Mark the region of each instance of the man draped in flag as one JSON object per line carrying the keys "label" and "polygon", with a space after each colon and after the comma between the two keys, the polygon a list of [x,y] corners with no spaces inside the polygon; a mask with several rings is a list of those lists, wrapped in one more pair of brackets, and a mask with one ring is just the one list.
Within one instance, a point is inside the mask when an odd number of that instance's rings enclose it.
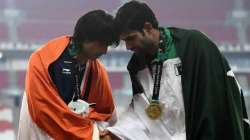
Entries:
{"label": "man draped in flag", "polygon": [[50,41],[32,54],[29,61],[26,76],[25,91],[21,111],[18,136],[18,140],[47,140],[51,139],[60,140],[86,140],[99,139],[98,126],[105,126],[109,124],[113,125],[116,120],[114,103],[112,97],[111,89],[107,73],[100,61],[97,58],[107,52],[107,47],[114,43],[116,39],[113,23],[113,17],[101,10],[95,10],[84,15],[78,20],[74,30],[73,36],[65,36],[59,37]]}
{"label": "man draped in flag", "polygon": [[125,4],[119,8],[115,18],[115,22],[121,40],[125,41],[127,49],[133,51],[134,53],[127,67],[131,78],[133,93],[133,99],[130,108],[121,117],[115,126],[107,129],[106,134],[115,135],[121,139],[126,140],[249,140],[250,129],[242,92],[227,61],[219,51],[216,45],[204,34],[196,30],[192,30],[170,27],[172,28],[159,27],[158,22],[152,10],[144,3],[132,1]]}

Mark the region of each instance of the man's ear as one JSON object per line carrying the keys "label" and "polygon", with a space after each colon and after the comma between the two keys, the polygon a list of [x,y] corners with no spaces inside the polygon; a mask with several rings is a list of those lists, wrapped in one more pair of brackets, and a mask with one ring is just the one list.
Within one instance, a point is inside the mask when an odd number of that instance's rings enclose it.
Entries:
{"label": "man's ear", "polygon": [[149,22],[145,22],[143,27],[143,31],[144,30],[149,33],[150,32],[152,31],[153,27],[151,23]]}
{"label": "man's ear", "polygon": [[149,22],[145,22],[143,27],[143,31],[145,35],[148,35],[152,32],[153,28],[152,24]]}

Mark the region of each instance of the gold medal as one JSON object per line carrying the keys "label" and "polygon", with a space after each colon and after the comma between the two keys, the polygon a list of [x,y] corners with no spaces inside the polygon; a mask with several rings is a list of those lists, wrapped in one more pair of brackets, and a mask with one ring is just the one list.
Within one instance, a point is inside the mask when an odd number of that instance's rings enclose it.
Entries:
{"label": "gold medal", "polygon": [[152,101],[149,106],[145,109],[145,111],[147,115],[150,119],[155,120],[161,117],[162,111],[161,105],[160,105],[159,101]]}

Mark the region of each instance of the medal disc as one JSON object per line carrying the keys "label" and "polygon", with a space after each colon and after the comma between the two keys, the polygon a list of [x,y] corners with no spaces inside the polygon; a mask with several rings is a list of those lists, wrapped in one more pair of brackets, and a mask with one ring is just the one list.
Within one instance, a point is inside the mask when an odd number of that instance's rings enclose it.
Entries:
{"label": "medal disc", "polygon": [[160,103],[158,101],[154,101],[150,103],[150,104],[145,110],[146,113],[149,118],[154,120],[160,118],[160,117],[162,113],[162,109]]}
{"label": "medal disc", "polygon": [[89,113],[89,104],[86,102],[82,100],[78,99],[77,101],[73,101],[73,99],[68,105],[68,106],[70,109],[72,111],[77,114],[81,114],[86,115]]}

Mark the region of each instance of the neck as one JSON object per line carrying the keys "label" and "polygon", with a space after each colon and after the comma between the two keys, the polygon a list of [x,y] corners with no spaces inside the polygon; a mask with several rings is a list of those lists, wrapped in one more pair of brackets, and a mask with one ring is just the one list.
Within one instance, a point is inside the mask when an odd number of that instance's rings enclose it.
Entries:
{"label": "neck", "polygon": [[86,64],[88,60],[89,59],[85,56],[87,55],[80,55],[78,52],[77,55],[73,56],[73,58],[77,60],[80,64]]}
{"label": "neck", "polygon": [[87,58],[79,56],[76,57],[76,58],[80,63],[81,64],[86,64],[88,60]]}
{"label": "neck", "polygon": [[[88,57],[87,59],[86,54],[85,56],[81,50],[78,50],[76,53],[76,55],[72,57],[75,59],[78,61],[79,61],[80,64],[86,64],[88,60]],[[79,46],[78,48],[80,48]],[[81,53],[80,54],[80,52],[81,52]]]}

